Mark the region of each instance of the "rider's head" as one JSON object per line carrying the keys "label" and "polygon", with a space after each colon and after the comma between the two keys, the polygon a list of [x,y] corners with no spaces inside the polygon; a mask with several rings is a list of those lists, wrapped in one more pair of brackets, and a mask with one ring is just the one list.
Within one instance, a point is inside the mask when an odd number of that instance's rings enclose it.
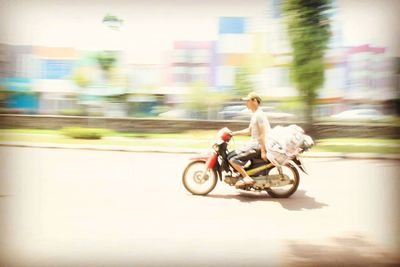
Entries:
{"label": "rider's head", "polygon": [[246,101],[246,103],[247,107],[252,110],[253,110],[257,109],[261,102],[261,98],[258,94],[254,92],[251,92],[245,97],[241,99]]}

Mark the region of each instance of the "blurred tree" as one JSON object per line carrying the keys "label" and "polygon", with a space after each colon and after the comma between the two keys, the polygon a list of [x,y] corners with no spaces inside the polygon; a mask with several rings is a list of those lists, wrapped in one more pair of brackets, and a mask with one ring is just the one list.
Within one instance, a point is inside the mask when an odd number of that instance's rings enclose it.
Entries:
{"label": "blurred tree", "polygon": [[205,96],[207,96],[210,92],[209,93],[209,88],[202,82],[194,82],[189,88],[189,92],[186,99],[185,104],[186,106],[195,117],[203,118],[205,111],[207,108],[207,101],[205,101]]}
{"label": "blurred tree", "polygon": [[119,88],[125,88],[125,89],[129,87],[129,81],[128,77],[126,73],[124,73],[123,69],[115,67],[109,70],[109,81],[108,81],[111,86]]}
{"label": "blurred tree", "polygon": [[117,61],[117,52],[113,51],[103,51],[96,54],[96,59],[100,67],[104,74],[105,82],[110,86],[117,90],[117,95],[111,96],[107,99],[110,101],[118,101],[116,102],[126,101],[127,96],[126,91],[128,87],[129,81],[127,75],[122,72],[116,65]]}
{"label": "blurred tree", "polygon": [[248,94],[250,92],[254,90],[254,86],[252,82],[249,78],[250,74],[247,68],[243,66],[240,66],[237,70],[236,74],[235,75],[234,94],[238,96],[244,96]]}
{"label": "blurred tree", "polygon": [[115,30],[119,30],[121,27],[123,23],[123,20],[116,16],[111,14],[108,14],[103,18],[102,23],[109,27],[110,29]]}
{"label": "blurred tree", "polygon": [[328,12],[331,7],[331,0],[286,0],[283,4],[283,10],[286,16],[286,21],[288,28],[288,35],[293,51],[293,58],[290,70],[290,77],[298,89],[305,104],[305,117],[307,124],[306,129],[310,131],[313,123],[313,106],[319,90],[324,82],[324,71],[325,67],[324,54],[327,47],[330,36],[329,16]]}
{"label": "blurred tree", "polygon": [[107,79],[110,78],[111,73],[110,72],[113,67],[114,67],[117,60],[116,55],[113,51],[101,51],[103,52],[99,52],[96,56],[96,59],[100,67],[103,71]]}
{"label": "blurred tree", "polygon": [[[71,78],[79,88],[78,96],[79,102],[83,100],[84,96],[83,96],[85,88],[92,84],[92,80],[90,78],[90,74],[88,70],[84,68],[79,68],[74,71],[74,72]],[[59,111],[64,114],[68,112],[71,116],[73,113],[78,114],[84,114],[88,112],[87,107],[85,106],[80,105],[78,109],[65,111],[65,110]]]}
{"label": "blurred tree", "polygon": [[80,88],[84,88],[90,85],[91,83],[91,81],[88,74],[87,73],[84,69],[80,68],[75,71],[72,77],[72,79]]}
{"label": "blurred tree", "polygon": [[191,85],[185,103],[186,103],[186,107],[190,109],[190,113],[191,113],[193,117],[204,119],[217,119],[217,112],[220,105],[230,98],[228,95],[223,93],[214,91],[203,82],[196,82]]}

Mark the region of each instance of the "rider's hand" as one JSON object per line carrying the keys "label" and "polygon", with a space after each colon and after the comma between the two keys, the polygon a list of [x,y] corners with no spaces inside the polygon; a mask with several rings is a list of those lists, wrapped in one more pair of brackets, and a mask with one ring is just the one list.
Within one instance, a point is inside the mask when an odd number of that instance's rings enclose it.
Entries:
{"label": "rider's hand", "polygon": [[265,151],[264,151],[262,152],[261,153],[261,158],[265,161],[267,161],[267,156]]}

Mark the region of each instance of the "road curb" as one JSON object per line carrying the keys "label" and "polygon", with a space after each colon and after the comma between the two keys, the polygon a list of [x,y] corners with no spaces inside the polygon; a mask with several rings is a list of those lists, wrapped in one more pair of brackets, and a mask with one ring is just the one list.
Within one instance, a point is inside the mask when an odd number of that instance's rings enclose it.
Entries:
{"label": "road curb", "polygon": [[307,158],[330,158],[351,159],[375,159],[400,160],[400,155],[394,154],[390,154],[368,153],[354,153],[332,152],[307,152],[302,155],[302,157]]}
{"label": "road curb", "polygon": [[[6,141],[0,142],[0,146],[9,147],[27,147],[38,148],[61,149],[75,149],[84,150],[105,151],[126,152],[149,153],[163,153],[186,154],[201,154],[210,152],[210,149],[194,149],[172,148],[149,147],[127,146],[105,145],[95,145],[73,144],[40,143],[24,142],[19,142]],[[394,154],[363,153],[318,152],[307,152],[301,155],[305,158],[328,158],[351,159],[369,159],[400,160],[400,155]]]}
{"label": "road curb", "polygon": [[103,145],[99,145],[65,144],[45,143],[41,143],[15,142],[0,142],[0,146],[9,147],[27,147],[38,148],[61,149],[75,149],[84,150],[105,151],[128,152],[158,153],[165,153],[188,154],[193,154],[206,153],[211,150],[205,150],[197,149],[199,150],[189,149],[164,148],[154,147],[149,147],[127,146]]}

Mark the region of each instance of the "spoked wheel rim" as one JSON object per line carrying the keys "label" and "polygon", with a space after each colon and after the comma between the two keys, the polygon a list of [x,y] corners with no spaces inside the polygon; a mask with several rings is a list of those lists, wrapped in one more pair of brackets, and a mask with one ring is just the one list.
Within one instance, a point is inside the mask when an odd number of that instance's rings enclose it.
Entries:
{"label": "spoked wheel rim", "polygon": [[191,193],[197,195],[205,195],[212,191],[216,185],[217,181],[217,177],[215,172],[211,169],[208,169],[205,173],[206,166],[204,161],[194,162],[188,165],[183,174],[183,183],[186,189]]}
{"label": "spoked wheel rim", "polygon": [[[299,184],[300,179],[299,174],[297,170],[294,166],[289,164],[289,165],[282,166],[282,170],[283,174],[288,176],[290,180],[291,183],[287,185],[278,187],[271,187],[267,189],[267,191],[271,196],[279,198],[286,198],[293,194],[296,191]],[[269,170],[268,175],[272,175],[279,174],[278,168],[277,167],[273,167],[273,168]]]}

